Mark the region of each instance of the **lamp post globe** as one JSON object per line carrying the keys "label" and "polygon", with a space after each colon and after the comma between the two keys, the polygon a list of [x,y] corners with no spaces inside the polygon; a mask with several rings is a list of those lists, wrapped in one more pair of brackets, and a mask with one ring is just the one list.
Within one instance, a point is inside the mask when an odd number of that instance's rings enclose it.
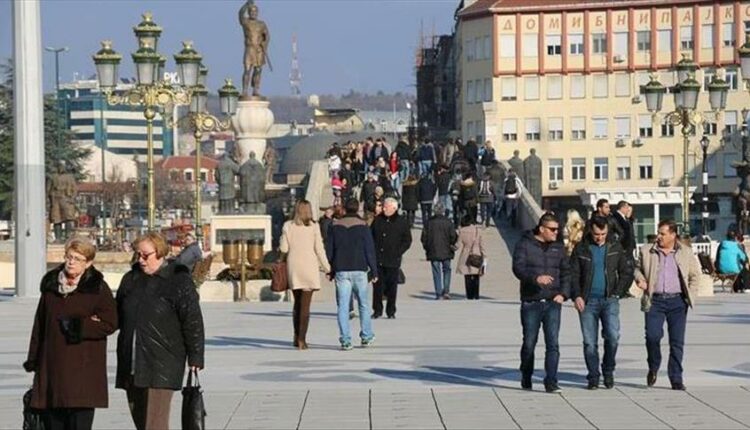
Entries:
{"label": "lamp post globe", "polygon": [[132,56],[133,61],[136,67],[136,74],[137,84],[140,85],[145,86],[154,84],[157,80],[157,74],[161,57],[147,42],[143,41],[140,47]]}
{"label": "lamp post globe", "polygon": [[105,91],[110,91],[114,89],[117,83],[118,79],[119,66],[122,56],[112,49],[112,41],[106,40],[101,42],[102,47],[97,53],[92,56],[96,67],[98,82],[101,89]]}
{"label": "lamp post globe", "polygon": [[218,91],[220,99],[221,110],[224,115],[234,115],[236,112],[239,95],[239,92],[235,86],[233,85],[232,80],[227,78],[224,85]]}
{"label": "lamp post globe", "polygon": [[654,114],[660,112],[662,109],[664,96],[666,89],[658,80],[655,76],[651,76],[650,82],[642,87],[642,91],[645,95],[647,108],[648,111]]}
{"label": "lamp post globe", "polygon": [[193,47],[191,41],[183,41],[183,48],[179,53],[174,55],[174,58],[177,65],[177,70],[180,81],[184,86],[191,87],[197,86],[199,82],[200,64],[201,66],[202,57]]}
{"label": "lamp post globe", "polygon": [[153,16],[151,12],[147,12],[142,15],[142,21],[137,26],[133,27],[134,34],[138,40],[139,46],[142,46],[144,43],[151,47],[156,51],[158,48],[158,41],[163,29],[153,21]]}

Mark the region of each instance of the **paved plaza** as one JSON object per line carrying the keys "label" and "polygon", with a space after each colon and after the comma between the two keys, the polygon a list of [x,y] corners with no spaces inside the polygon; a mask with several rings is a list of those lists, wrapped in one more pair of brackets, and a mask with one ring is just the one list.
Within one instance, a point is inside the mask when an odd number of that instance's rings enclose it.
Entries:
{"label": "paved plaza", "polygon": [[[656,387],[647,390],[643,321],[637,300],[631,299],[622,302],[622,337],[619,349],[616,390],[587,391],[579,325],[574,309],[566,303],[562,315],[560,378],[563,394],[544,394],[542,380],[543,341],[538,347],[534,392],[520,391],[518,366],[521,337],[516,283],[510,273],[509,251],[497,231],[489,230],[490,270],[482,286],[483,301],[473,302],[462,300],[463,280],[454,276],[453,301],[432,301],[429,267],[417,241],[406,258],[407,285],[399,294],[397,320],[375,320],[376,344],[370,348],[339,351],[334,302],[330,291],[320,294],[313,306],[308,351],[298,351],[291,346],[291,307],[290,303],[202,304],[206,323],[206,369],[200,374],[207,404],[209,428],[363,428],[745,428],[750,427],[750,313],[750,295],[721,293],[701,300],[695,312],[689,314],[685,368],[686,393],[669,390],[665,362]],[[32,380],[22,369],[36,300],[1,296],[0,357],[0,428],[20,428],[20,398]],[[100,429],[132,428],[123,392],[111,388],[110,409],[97,411],[94,427]],[[109,343],[109,368],[111,385],[115,369],[114,336]],[[179,428],[179,392],[173,403],[173,428]]]}

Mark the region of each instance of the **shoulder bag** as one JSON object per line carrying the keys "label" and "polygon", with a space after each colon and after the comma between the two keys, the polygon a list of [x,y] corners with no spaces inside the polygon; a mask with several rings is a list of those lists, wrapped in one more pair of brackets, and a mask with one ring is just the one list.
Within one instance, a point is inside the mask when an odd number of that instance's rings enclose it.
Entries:
{"label": "shoulder bag", "polygon": [[481,253],[477,254],[473,252],[479,238],[479,231],[478,226],[475,231],[475,236],[472,242],[466,262],[467,266],[476,268],[478,269],[482,267],[484,262],[484,257]]}

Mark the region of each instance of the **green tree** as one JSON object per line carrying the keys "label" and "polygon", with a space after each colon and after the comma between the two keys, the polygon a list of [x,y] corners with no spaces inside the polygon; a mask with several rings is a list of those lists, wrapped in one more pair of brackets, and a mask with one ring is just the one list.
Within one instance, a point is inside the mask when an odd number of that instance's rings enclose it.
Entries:
{"label": "green tree", "polygon": [[[0,65],[0,219],[10,219],[13,207],[14,176],[14,160],[13,147],[14,143],[13,72],[12,64],[9,60],[6,64]],[[78,179],[83,179],[84,175],[83,166],[91,151],[74,143],[72,133],[65,128],[63,119],[54,96],[46,96],[44,100],[44,114],[45,166],[47,175],[55,171],[55,166],[62,162],[68,172],[75,174]]]}

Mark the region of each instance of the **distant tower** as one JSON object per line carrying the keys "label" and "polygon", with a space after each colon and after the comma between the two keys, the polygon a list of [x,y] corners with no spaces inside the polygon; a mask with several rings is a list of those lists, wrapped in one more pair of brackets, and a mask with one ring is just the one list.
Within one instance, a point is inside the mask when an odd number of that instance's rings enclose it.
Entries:
{"label": "distant tower", "polygon": [[297,44],[297,39],[296,34],[292,34],[292,62],[290,74],[290,84],[292,96],[297,97],[301,97],[301,79],[302,77],[299,65],[298,57]]}

